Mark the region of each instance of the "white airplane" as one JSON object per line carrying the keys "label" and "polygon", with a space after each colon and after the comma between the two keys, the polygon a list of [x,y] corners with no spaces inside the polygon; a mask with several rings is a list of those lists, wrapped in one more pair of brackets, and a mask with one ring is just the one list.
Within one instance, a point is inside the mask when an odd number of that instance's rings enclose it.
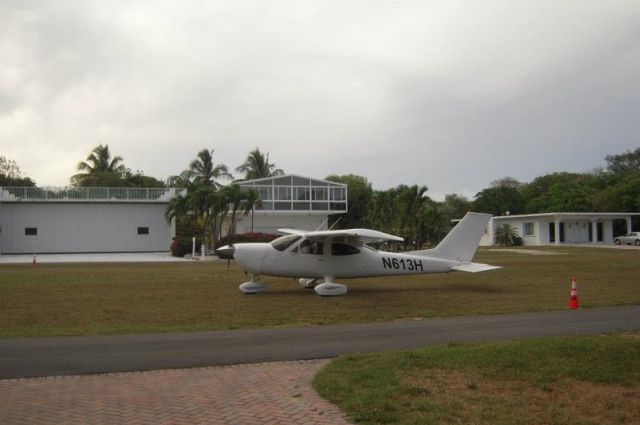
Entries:
{"label": "white airplane", "polygon": [[453,271],[478,272],[495,269],[501,267],[471,262],[481,237],[488,225],[491,215],[469,212],[434,249],[401,253],[378,251],[366,243],[390,241],[402,242],[404,238],[369,229],[305,231],[293,229],[281,229],[277,231],[286,235],[267,243],[244,243],[227,245],[215,251],[222,258],[233,259],[247,272],[252,274],[252,280],[240,285],[240,290],[247,294],[253,294],[265,291],[268,287],[258,280],[262,274],[275,276],[300,278],[299,282],[303,287],[312,288],[321,296],[344,295],[348,291],[345,285],[334,282],[336,278],[346,278],[435,273],[445,273]]}

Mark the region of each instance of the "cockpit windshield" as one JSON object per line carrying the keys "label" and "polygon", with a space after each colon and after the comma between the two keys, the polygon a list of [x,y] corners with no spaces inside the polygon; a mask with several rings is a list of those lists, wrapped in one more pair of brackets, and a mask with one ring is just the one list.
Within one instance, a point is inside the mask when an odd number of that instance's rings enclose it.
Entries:
{"label": "cockpit windshield", "polygon": [[298,241],[301,237],[297,235],[287,235],[276,239],[271,242],[272,247],[279,251],[284,251]]}

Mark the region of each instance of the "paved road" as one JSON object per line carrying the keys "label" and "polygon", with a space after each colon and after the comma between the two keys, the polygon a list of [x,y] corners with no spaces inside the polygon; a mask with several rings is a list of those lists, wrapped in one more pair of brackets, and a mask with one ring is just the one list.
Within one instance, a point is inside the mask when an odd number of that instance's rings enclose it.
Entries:
{"label": "paved road", "polygon": [[284,329],[270,329],[85,337],[39,338],[0,340],[0,378],[8,378],[69,375],[198,367],[276,361],[283,361],[327,358],[346,353],[383,351],[460,342],[485,341],[552,336],[561,336],[631,330],[640,330],[640,306],[505,315],[463,317],[350,325],[309,327]]}

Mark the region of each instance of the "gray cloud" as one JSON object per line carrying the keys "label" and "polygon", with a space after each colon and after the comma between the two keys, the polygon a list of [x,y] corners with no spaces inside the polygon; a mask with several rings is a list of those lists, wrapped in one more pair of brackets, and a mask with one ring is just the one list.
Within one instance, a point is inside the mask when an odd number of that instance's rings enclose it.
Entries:
{"label": "gray cloud", "polygon": [[640,5],[635,1],[580,1],[417,2],[259,1],[221,2],[31,2],[0,4],[0,141],[2,154],[16,160],[24,171],[42,184],[66,184],[76,165],[96,144],[107,142],[129,167],[162,178],[181,171],[202,147],[216,148],[216,158],[234,168],[257,145],[287,171],[321,177],[334,173],[364,174],[380,189],[402,183],[427,184],[434,195],[458,191],[471,195],[505,174],[524,180],[555,170],[582,171],[602,164],[604,155],[637,148],[640,133],[637,123],[640,101]]}

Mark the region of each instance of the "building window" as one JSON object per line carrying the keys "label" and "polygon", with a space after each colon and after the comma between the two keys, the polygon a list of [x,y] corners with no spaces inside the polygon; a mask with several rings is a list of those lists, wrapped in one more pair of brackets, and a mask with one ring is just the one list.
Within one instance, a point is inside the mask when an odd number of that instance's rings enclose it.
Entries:
{"label": "building window", "polygon": [[275,189],[275,200],[291,200],[291,187],[287,186],[276,186]]}
{"label": "building window", "polygon": [[138,227],[137,230],[137,234],[140,235],[148,235],[149,233],[149,227]]}
{"label": "building window", "polygon": [[310,190],[309,188],[301,187],[297,187],[295,188],[294,189],[294,199],[300,201],[306,200],[310,200]]}
{"label": "building window", "polygon": [[25,235],[30,236],[37,236],[37,228],[35,227],[28,227],[26,228],[25,229]]}
{"label": "building window", "polygon": [[346,199],[345,192],[345,188],[333,188],[331,189],[332,193],[332,200],[337,201],[345,201]]}
{"label": "building window", "polygon": [[323,201],[327,200],[327,188],[313,188],[313,200],[316,201]]}
{"label": "building window", "polygon": [[534,223],[532,222],[525,222],[523,226],[523,236],[533,236],[535,235],[534,228]]}
{"label": "building window", "polygon": [[271,200],[272,198],[271,194],[272,192],[272,187],[268,187],[262,186],[263,187],[258,187],[258,196],[260,200]]}

